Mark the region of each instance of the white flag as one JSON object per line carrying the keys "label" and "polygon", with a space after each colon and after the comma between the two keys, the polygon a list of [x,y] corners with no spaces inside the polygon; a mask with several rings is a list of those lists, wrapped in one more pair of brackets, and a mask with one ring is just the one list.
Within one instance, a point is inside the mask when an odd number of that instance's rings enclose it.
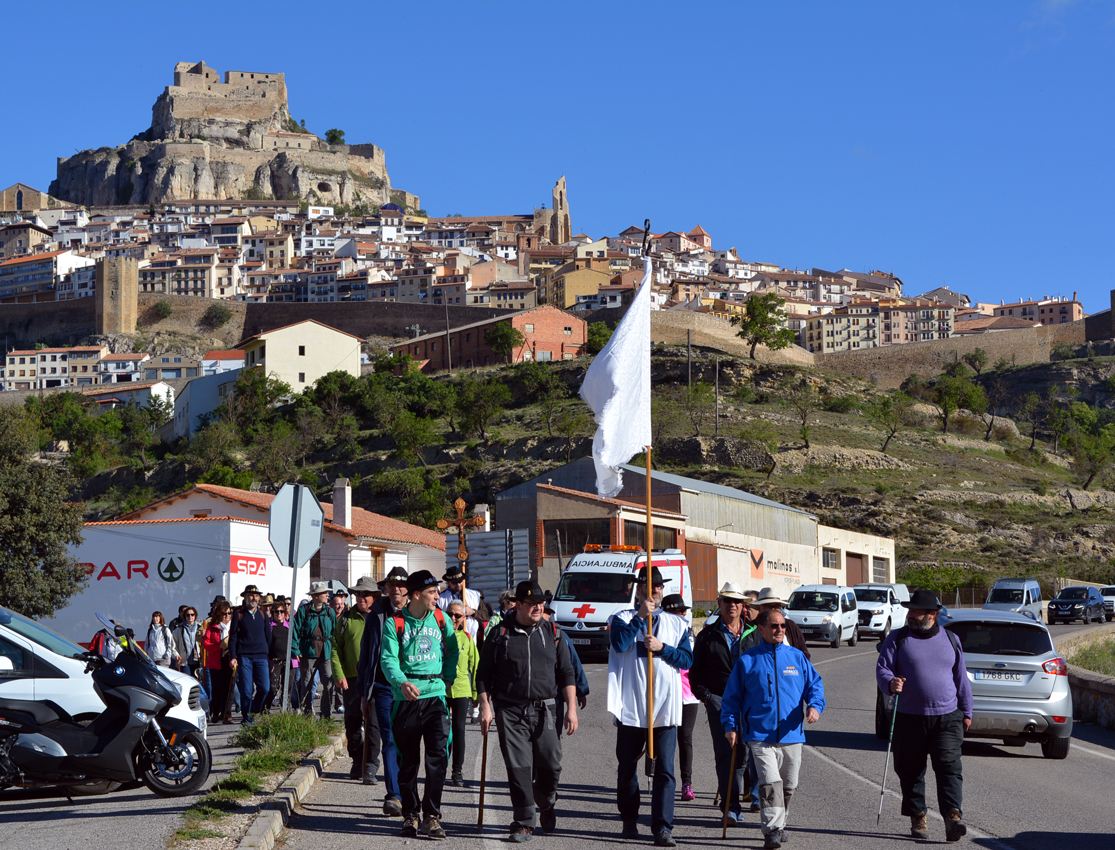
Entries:
{"label": "white flag", "polygon": [[605,347],[593,360],[580,389],[580,394],[593,412],[598,426],[593,443],[593,457],[596,469],[598,495],[603,498],[614,498],[622,490],[622,471],[618,468],[651,443],[650,312],[652,265],[650,257],[644,257],[644,277],[634,300]]}

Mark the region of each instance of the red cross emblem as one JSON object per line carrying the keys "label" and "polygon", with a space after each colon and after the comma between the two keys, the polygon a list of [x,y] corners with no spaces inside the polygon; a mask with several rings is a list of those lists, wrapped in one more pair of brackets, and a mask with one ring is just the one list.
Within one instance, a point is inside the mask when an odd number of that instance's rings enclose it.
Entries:
{"label": "red cross emblem", "polygon": [[576,615],[578,619],[584,619],[589,614],[593,613],[597,610],[586,602],[577,608],[571,609],[572,613]]}

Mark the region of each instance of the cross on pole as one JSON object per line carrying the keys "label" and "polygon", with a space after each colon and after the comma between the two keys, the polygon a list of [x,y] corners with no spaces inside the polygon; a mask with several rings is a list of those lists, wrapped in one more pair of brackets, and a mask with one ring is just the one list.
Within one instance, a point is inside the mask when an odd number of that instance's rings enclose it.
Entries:
{"label": "cross on pole", "polygon": [[452,505],[458,516],[438,519],[435,527],[446,533],[457,531],[459,538],[459,545],[457,555],[462,574],[466,575],[462,581],[462,600],[467,608],[467,575],[466,566],[469,555],[466,544],[466,532],[484,525],[484,519],[480,516],[465,519],[464,514],[467,506],[463,498],[458,497]]}

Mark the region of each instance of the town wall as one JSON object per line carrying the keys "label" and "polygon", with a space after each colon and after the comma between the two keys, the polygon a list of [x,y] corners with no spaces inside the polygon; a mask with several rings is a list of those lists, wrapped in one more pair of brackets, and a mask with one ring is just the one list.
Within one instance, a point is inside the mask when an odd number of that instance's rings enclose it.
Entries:
{"label": "town wall", "polygon": [[94,295],[96,333],[103,334],[132,333],[136,330],[138,286],[138,261],[130,258],[104,258],[96,260],[96,289]]}

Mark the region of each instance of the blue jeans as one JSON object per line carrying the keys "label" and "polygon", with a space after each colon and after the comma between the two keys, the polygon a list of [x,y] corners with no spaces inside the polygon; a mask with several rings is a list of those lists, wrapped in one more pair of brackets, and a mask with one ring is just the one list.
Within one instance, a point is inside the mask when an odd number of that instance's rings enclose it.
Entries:
{"label": "blue jeans", "polygon": [[[617,803],[621,818],[626,823],[638,820],[641,799],[640,786],[641,756],[648,737],[647,729],[640,727],[621,725],[617,726],[616,754],[618,763],[617,786]],[[655,769],[652,786],[651,817],[652,832],[663,828],[672,830],[676,784],[674,766],[677,741],[677,726],[654,728]]]}
{"label": "blue jeans", "polygon": [[739,814],[740,810],[740,789],[745,785],[745,772],[749,769],[748,748],[742,744],[737,747],[735,768],[730,792],[726,791],[732,759],[732,748],[726,739],[720,718],[720,698],[714,700],[710,697],[706,706],[713,747],[719,793],[722,801],[729,801],[729,811]]}
{"label": "blue jeans", "polygon": [[[258,657],[240,656],[238,660],[237,681],[240,698],[241,711],[245,720],[260,712],[270,687],[269,670],[269,663],[266,657]],[[255,692],[253,697],[253,683]]]}
{"label": "blue jeans", "polygon": [[377,684],[373,688],[374,708],[380,731],[381,750],[386,790],[386,796],[400,799],[398,759],[392,732],[392,714],[393,699],[391,687]]}

